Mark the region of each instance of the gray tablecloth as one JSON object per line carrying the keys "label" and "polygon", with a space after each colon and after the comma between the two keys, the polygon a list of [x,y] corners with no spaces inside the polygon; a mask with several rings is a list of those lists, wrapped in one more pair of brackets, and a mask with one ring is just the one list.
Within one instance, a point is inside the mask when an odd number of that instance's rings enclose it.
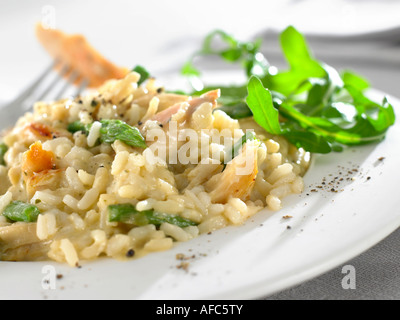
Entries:
{"label": "gray tablecloth", "polygon": [[[400,228],[385,239],[364,253],[342,265],[316,278],[292,288],[279,292],[264,298],[267,300],[395,300],[400,299]],[[343,288],[342,283],[344,278],[349,274],[347,266],[354,267],[354,272],[355,288]]]}

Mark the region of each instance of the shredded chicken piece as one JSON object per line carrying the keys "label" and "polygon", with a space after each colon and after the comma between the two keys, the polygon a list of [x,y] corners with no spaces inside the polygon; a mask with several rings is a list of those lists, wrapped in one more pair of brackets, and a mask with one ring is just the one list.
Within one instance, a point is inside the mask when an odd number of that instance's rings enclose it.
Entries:
{"label": "shredded chicken piece", "polygon": [[185,116],[182,122],[189,120],[193,114],[199,106],[206,102],[211,103],[214,109],[217,105],[216,101],[220,95],[220,89],[216,90],[213,90],[206,93],[197,98],[194,98],[184,102],[176,104],[154,115],[151,120],[156,121],[165,126],[170,120],[172,116],[178,112],[183,109],[185,110]]}
{"label": "shredded chicken piece", "polygon": [[253,188],[258,171],[257,158],[257,146],[253,143],[247,142],[243,148],[241,153],[228,163],[224,171],[220,174],[216,175],[208,182],[206,186],[209,190],[213,203],[226,203],[231,197],[238,198],[242,200],[247,200]]}

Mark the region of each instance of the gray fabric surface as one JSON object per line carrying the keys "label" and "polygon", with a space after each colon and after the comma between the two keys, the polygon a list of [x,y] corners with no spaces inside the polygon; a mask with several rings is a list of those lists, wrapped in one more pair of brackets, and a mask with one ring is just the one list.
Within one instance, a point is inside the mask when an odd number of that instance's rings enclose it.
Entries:
{"label": "gray fabric surface", "polygon": [[[264,298],[266,300],[396,300],[400,299],[400,229],[398,229],[385,239],[364,253],[342,265],[316,278],[292,288],[288,289]],[[342,284],[342,280],[346,273],[342,273],[342,268],[347,265],[354,266],[355,274],[355,281],[356,285],[355,289],[343,289]]]}

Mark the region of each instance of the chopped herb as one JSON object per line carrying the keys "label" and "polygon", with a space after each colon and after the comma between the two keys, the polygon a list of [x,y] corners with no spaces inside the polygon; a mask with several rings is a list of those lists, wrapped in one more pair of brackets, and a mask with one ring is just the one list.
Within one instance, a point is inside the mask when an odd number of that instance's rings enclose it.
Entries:
{"label": "chopped herb", "polygon": [[6,144],[2,143],[0,143],[0,165],[1,165],[5,166],[6,164],[5,160],[4,159],[5,153],[7,152],[8,148],[8,146]]}
{"label": "chopped herb", "polygon": [[132,70],[132,71],[137,72],[140,76],[140,78],[138,82],[138,85],[140,85],[147,80],[150,76],[150,74],[143,66],[137,65]]}
{"label": "chopped herb", "polygon": [[87,128],[86,126],[79,121],[75,121],[69,124],[68,125],[67,130],[72,133],[74,133],[80,131],[85,132],[83,133],[88,133]]}

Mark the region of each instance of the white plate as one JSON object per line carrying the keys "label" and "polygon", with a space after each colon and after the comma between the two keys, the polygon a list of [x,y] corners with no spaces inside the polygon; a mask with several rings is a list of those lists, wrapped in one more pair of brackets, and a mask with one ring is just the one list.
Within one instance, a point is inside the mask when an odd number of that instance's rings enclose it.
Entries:
{"label": "white plate", "polygon": [[[315,277],[346,262],[374,245],[400,226],[400,197],[396,194],[400,177],[400,125],[398,121],[389,131],[385,140],[378,144],[348,149],[344,152],[315,157],[315,161],[305,177],[306,189],[302,195],[291,196],[285,199],[283,211],[273,213],[265,209],[239,227],[229,227],[178,245],[170,251],[151,254],[143,258],[124,262],[107,259],[84,263],[81,268],[73,268],[53,262],[1,262],[0,284],[1,282],[0,299],[252,299],[271,294]],[[179,252],[187,256],[188,270],[180,268],[181,261],[175,258]],[[54,282],[55,289],[50,288],[48,281],[56,274],[63,276]],[[400,106],[400,100],[390,98],[394,107]],[[328,182],[336,178],[333,193]],[[291,215],[291,219],[283,219],[284,215]],[[379,97],[383,94],[375,92]]]}

